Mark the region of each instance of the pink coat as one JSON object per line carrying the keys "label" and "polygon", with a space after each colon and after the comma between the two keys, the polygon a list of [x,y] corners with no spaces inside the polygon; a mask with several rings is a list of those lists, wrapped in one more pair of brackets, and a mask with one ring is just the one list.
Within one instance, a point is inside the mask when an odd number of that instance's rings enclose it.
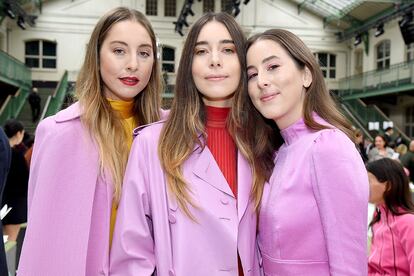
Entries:
{"label": "pink coat", "polygon": [[18,270],[18,276],[74,276],[107,274],[108,266],[109,238],[109,227],[112,199],[112,183],[105,180],[100,176],[99,169],[98,152],[95,145],[90,138],[80,120],[81,111],[78,103],[75,104],[51,117],[47,118],[40,123],[37,129],[30,174],[28,198],[28,223]]}
{"label": "pink coat", "polygon": [[134,141],[124,181],[123,193],[118,212],[110,260],[110,275],[123,276],[133,275],[150,276],[156,268],[157,276],[181,276],[194,275],[201,276],[230,275],[234,276],[238,275],[237,253],[239,253],[243,268],[244,275],[259,275],[260,271],[256,243],[256,216],[249,198],[252,179],[250,167],[242,156],[238,154],[238,201],[235,197],[208,148],[201,149],[198,145],[183,165],[183,173],[197,208],[189,207],[196,221],[189,219],[179,207],[174,196],[170,195],[166,185],[166,180],[158,156],[158,140],[163,123],[156,123],[137,131],[138,135]]}
{"label": "pink coat", "polygon": [[410,276],[414,275],[414,214],[407,214],[398,216],[394,216],[384,205],[380,205],[381,217],[380,221],[375,224],[373,228],[374,232],[368,264],[368,276],[374,276],[386,275],[395,276]]}

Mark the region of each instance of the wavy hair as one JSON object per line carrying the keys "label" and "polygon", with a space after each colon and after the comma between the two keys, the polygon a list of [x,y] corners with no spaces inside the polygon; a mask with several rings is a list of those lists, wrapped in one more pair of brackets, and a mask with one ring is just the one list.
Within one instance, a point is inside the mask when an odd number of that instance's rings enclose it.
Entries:
{"label": "wavy hair", "polygon": [[97,145],[99,151],[101,174],[111,178],[114,186],[114,196],[115,202],[119,201],[122,183],[128,157],[129,151],[126,141],[126,135],[121,120],[116,112],[114,112],[104,94],[103,89],[103,83],[100,73],[100,67],[99,54],[103,43],[110,29],[118,22],[129,20],[137,22],[145,28],[151,38],[154,58],[154,62],[150,79],[146,87],[134,98],[134,116],[136,121],[140,124],[146,124],[159,120],[160,114],[160,92],[162,88],[161,76],[157,53],[156,37],[151,25],[147,18],[140,12],[136,10],[123,7],[118,7],[108,12],[99,20],[92,33],[88,44],[84,62],[79,74],[76,84],[76,95],[82,109],[81,121]]}

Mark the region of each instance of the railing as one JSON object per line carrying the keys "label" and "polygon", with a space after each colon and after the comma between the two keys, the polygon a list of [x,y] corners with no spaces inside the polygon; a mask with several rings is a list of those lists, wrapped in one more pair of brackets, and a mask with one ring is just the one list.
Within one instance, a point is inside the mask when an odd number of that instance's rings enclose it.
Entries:
{"label": "railing", "polygon": [[5,121],[11,118],[16,118],[20,112],[29,94],[29,90],[25,89],[19,89],[16,93],[15,95],[9,95],[6,99],[3,105],[0,110],[0,123],[2,126],[5,122]]}
{"label": "railing", "polygon": [[[369,122],[378,122],[381,124],[384,122],[392,121],[375,105],[367,105],[359,99],[350,100],[344,101],[345,105],[352,114],[360,121],[364,128],[368,129]],[[408,143],[411,139],[396,126],[394,125],[393,127],[396,134],[401,136],[404,142]]]}
{"label": "railing", "polygon": [[370,139],[368,140],[373,141],[373,137],[372,136],[368,130],[367,126],[359,121],[353,113],[345,104],[341,104],[341,107],[344,112],[344,114],[351,122],[355,128],[360,129],[363,133],[365,138]]}
{"label": "railing", "polygon": [[393,91],[402,91],[412,89],[414,85],[414,60],[409,62],[405,62],[392,65],[389,69],[371,71],[339,80],[339,84],[338,95],[345,99],[364,95],[369,92],[374,95],[381,93],[381,89],[385,93],[389,93]]}
{"label": "railing", "polygon": [[4,52],[0,50],[0,80],[10,84],[18,87],[22,87],[30,91],[31,85],[31,72],[29,68],[25,64]]}
{"label": "railing", "polygon": [[68,73],[66,70],[59,82],[53,95],[49,96],[48,97],[41,116],[40,120],[53,115],[57,113],[61,108],[68,90]]}

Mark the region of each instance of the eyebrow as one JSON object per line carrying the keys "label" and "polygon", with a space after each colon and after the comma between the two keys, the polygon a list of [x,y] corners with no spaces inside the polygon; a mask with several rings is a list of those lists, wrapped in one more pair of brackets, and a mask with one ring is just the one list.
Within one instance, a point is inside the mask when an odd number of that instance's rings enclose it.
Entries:
{"label": "eyebrow", "polygon": [[[225,40],[220,40],[219,43],[222,44],[235,44],[233,40],[227,39],[223,39]],[[202,45],[208,45],[208,42],[206,41],[198,41],[200,42],[196,42],[195,46]]]}
{"label": "eyebrow", "polygon": [[[115,40],[117,41],[112,41],[110,42],[111,46],[113,44],[121,44],[125,46],[129,46],[128,45],[126,42],[122,41],[119,41]],[[140,44],[139,47],[148,47],[152,48],[152,45],[147,43],[142,43],[144,44]]]}
{"label": "eyebrow", "polygon": [[[280,58],[274,55],[273,55],[271,56],[270,56],[266,58],[263,59],[261,63],[263,64],[269,61],[270,60],[274,59],[278,59]],[[254,67],[255,66],[250,65],[252,66],[248,66],[247,69],[248,70]]]}

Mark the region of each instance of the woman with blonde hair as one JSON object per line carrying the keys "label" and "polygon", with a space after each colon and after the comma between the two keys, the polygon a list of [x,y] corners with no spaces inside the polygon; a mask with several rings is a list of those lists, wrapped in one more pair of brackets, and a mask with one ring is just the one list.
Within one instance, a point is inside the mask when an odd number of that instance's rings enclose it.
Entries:
{"label": "woman with blonde hair", "polygon": [[253,163],[251,158],[254,132],[247,126],[249,106],[239,100],[238,94],[246,92],[246,79],[244,49],[245,36],[232,16],[225,13],[207,13],[194,23],[185,41],[176,81],[175,94],[168,120],[141,128],[137,131],[127,168],[111,252],[110,275],[166,275],[195,275],[200,276],[223,275],[260,275],[256,246],[256,216],[250,196],[251,182],[263,182],[265,169],[262,162]]}
{"label": "woman with blonde hair", "polygon": [[76,91],[78,102],[40,123],[36,135],[30,173],[28,209],[28,223],[18,271],[20,276],[91,275],[107,274],[113,224],[121,191],[121,186],[132,139],[132,132],[136,126],[150,123],[158,120],[160,116],[160,93],[162,88],[157,54],[156,37],[150,24],[143,14],[136,10],[120,7],[108,12],[99,20],[93,31],[86,50],[85,60],[76,84]]}
{"label": "woman with blonde hair", "polygon": [[[260,209],[258,231],[258,242],[263,260],[264,275],[353,275],[358,276],[367,274],[366,254],[368,191],[368,179],[362,160],[353,142],[353,132],[348,122],[338,110],[326,87],[324,79],[316,59],[308,47],[294,34],[285,30],[273,29],[251,37],[247,43],[247,58],[248,92],[254,106],[274,128],[274,137],[282,135],[284,142],[278,149],[274,156],[275,164],[269,182],[256,188],[256,204]],[[268,151],[255,151],[255,158],[261,158]]]}

